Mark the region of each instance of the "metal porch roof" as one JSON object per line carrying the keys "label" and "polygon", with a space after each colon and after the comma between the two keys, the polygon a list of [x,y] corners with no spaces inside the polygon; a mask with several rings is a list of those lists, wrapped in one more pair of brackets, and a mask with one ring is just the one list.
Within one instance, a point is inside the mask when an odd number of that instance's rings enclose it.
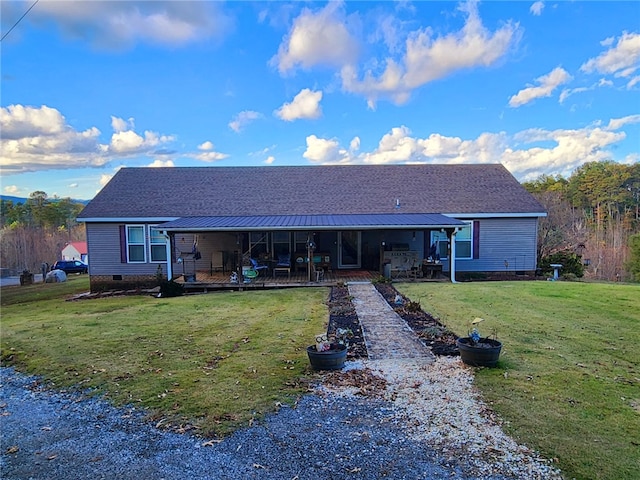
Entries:
{"label": "metal porch roof", "polygon": [[159,225],[158,228],[168,231],[246,231],[269,230],[307,230],[311,228],[317,230],[352,229],[386,229],[411,228],[415,229],[424,228],[452,228],[464,226],[465,222],[440,214],[433,213],[427,214],[398,214],[394,214],[294,215],[238,216],[223,216],[185,217]]}

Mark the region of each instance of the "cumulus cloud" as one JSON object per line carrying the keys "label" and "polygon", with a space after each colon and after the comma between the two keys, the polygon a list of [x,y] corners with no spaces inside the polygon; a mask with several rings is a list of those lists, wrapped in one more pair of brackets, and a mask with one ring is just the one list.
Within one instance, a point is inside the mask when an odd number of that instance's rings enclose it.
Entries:
{"label": "cumulus cloud", "polygon": [[265,164],[270,165],[274,163],[275,159],[275,157],[273,156],[268,156],[264,161]]}
{"label": "cumulus cloud", "polygon": [[39,107],[19,105],[11,105],[0,109],[0,127],[2,134],[0,141],[0,164],[4,175],[52,169],[65,169],[83,167],[97,167],[102,166],[117,158],[125,158],[135,155],[150,155],[155,147],[173,141],[173,137],[150,131],[139,134],[132,129],[133,119],[125,120],[112,116],[112,125],[114,132],[109,143],[100,143],[101,131],[94,126],[80,132],[68,125],[65,118],[58,110],[44,105]]}
{"label": "cumulus cloud", "polygon": [[220,152],[216,152],[214,144],[210,141],[205,141],[197,147],[202,152],[197,154],[189,155],[194,158],[201,161],[208,162],[212,162],[222,160],[228,157],[228,155]]}
{"label": "cumulus cloud", "polygon": [[306,7],[294,21],[292,27],[280,46],[276,55],[271,59],[270,64],[277,67],[281,74],[285,74],[297,66],[307,69],[316,66],[329,66],[338,67],[356,60],[359,48],[357,41],[349,32],[342,2],[329,2],[325,7],[317,11],[312,11]]}
{"label": "cumulus cloud", "polygon": [[[474,139],[466,139],[446,136],[434,133],[425,138],[415,137],[407,126],[394,127],[382,137],[374,151],[360,152],[342,149],[337,139],[323,139],[311,134],[306,140],[307,148],[303,156],[313,163],[320,164],[346,163],[386,164],[431,163],[443,164],[502,163],[521,181],[532,180],[543,174],[560,174],[567,177],[578,167],[588,162],[612,159],[612,150],[616,144],[626,138],[626,133],[620,130],[626,125],[640,122],[640,115],[634,115],[612,120],[604,127],[598,122],[580,129],[529,129],[513,134],[484,132]],[[626,159],[631,161],[633,155]]]}
{"label": "cumulus cloud", "polygon": [[535,80],[540,84],[537,86],[531,86],[519,91],[516,95],[512,96],[509,101],[509,106],[516,108],[532,101],[538,98],[545,97],[550,97],[554,90],[559,86],[572,80],[572,76],[567,71],[560,67],[557,67],[548,74],[540,77]]}
{"label": "cumulus cloud", "polygon": [[15,185],[5,185],[3,189],[4,193],[10,195],[14,195],[14,196],[20,193],[20,191],[21,191],[19,187]]}
{"label": "cumulus cloud", "polygon": [[602,47],[608,47],[608,49],[596,57],[590,59],[581,66],[580,70],[586,73],[591,73],[596,72],[602,74],[609,74],[615,77],[620,77],[627,78],[631,77],[640,66],[640,33],[632,33],[624,32],[617,40],[612,37],[601,42]]}
{"label": "cumulus cloud", "polygon": [[175,166],[173,161],[171,160],[163,160],[157,159],[152,162],[152,163],[148,164],[148,167],[156,168],[163,167],[173,167]]}
{"label": "cumulus cloud", "polygon": [[340,149],[339,142],[335,139],[325,139],[319,138],[315,135],[311,135],[306,138],[307,147],[303,155],[303,157],[314,163],[339,163],[342,161],[348,161],[349,157],[344,150]]}
{"label": "cumulus cloud", "polygon": [[[31,22],[36,29],[55,24],[64,36],[73,40],[81,40],[101,49],[117,49],[128,48],[139,42],[172,47],[180,47],[207,38],[221,36],[230,30],[233,21],[224,12],[221,5],[215,2],[163,2],[131,1],[125,2],[97,0],[93,1],[74,2],[71,9],[69,2],[40,2],[23,21]],[[25,2],[3,2],[3,17],[8,18],[19,18],[24,12]]]}
{"label": "cumulus cloud", "polygon": [[299,119],[314,119],[318,118],[322,115],[322,111],[320,104],[323,95],[322,91],[312,91],[309,89],[303,89],[296,95],[291,103],[286,103],[274,112],[277,117],[286,121],[293,121]]}
{"label": "cumulus cloud", "polygon": [[531,5],[530,10],[531,13],[536,16],[540,16],[541,15],[545,5],[543,1],[537,1]]}
{"label": "cumulus cloud", "polygon": [[253,111],[247,110],[248,111],[243,111],[236,115],[232,121],[228,125],[231,129],[237,133],[241,132],[247,125],[254,121],[263,117],[261,113]]}
{"label": "cumulus cloud", "polygon": [[491,66],[503,58],[518,41],[521,35],[519,25],[508,22],[493,33],[483,26],[475,2],[468,2],[458,7],[467,18],[462,30],[437,37],[430,28],[414,31],[408,37],[405,44],[406,51],[401,59],[390,57],[386,58],[384,71],[379,75],[368,69],[361,80],[356,65],[350,64],[343,66],[340,73],[344,91],[365,95],[371,109],[380,97],[387,97],[397,104],[405,103],[409,98],[413,90],[435,80],[443,78],[458,70]]}

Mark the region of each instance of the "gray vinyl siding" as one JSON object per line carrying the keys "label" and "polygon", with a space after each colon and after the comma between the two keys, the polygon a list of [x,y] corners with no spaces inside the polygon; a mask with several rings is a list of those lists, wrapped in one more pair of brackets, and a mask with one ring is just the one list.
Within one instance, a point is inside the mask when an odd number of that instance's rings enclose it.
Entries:
{"label": "gray vinyl siding", "polygon": [[[147,263],[121,263],[121,257],[120,234],[120,224],[110,223],[87,223],[86,227],[87,241],[89,253],[89,257],[91,261],[90,274],[102,276],[105,275],[142,275],[155,274],[158,267],[158,263],[149,263],[148,228],[146,231],[146,247]],[[132,223],[130,224],[141,225],[141,223]]]}
{"label": "gray vinyl siding", "polygon": [[472,272],[507,272],[532,271],[536,269],[537,259],[537,218],[492,218],[480,220],[479,251],[479,258],[471,260],[456,259],[456,270]]}

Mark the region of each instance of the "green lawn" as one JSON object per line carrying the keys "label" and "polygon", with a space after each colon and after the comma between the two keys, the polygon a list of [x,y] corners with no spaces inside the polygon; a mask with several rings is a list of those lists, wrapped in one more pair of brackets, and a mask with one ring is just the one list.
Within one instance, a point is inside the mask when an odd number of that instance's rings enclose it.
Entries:
{"label": "green lawn", "polygon": [[[162,425],[194,425],[205,435],[223,435],[284,403],[294,401],[306,388],[305,380],[310,374],[305,349],[317,333],[326,329],[328,288],[318,288],[218,293],[162,299],[140,296],[69,302],[63,299],[72,293],[88,290],[87,276],[73,277],[66,283],[2,288],[1,294],[2,316],[0,347],[3,363],[13,363],[23,371],[41,374],[61,387],[91,387],[117,404],[131,403],[147,407]],[[636,479],[640,465],[640,285],[551,282],[476,282],[468,283],[396,284],[397,288],[460,335],[466,334],[468,321],[482,316],[482,334],[495,328],[505,347],[497,369],[478,369],[475,381],[486,399],[505,421],[505,429],[520,441],[540,451],[546,457],[555,458],[568,479]]]}
{"label": "green lawn", "polygon": [[549,458],[557,458],[566,478],[589,479],[638,479],[640,470],[640,307],[640,285],[555,282],[473,282],[454,284],[396,284],[397,288],[410,299],[420,302],[424,310],[434,315],[459,335],[466,335],[469,322],[478,316],[486,320],[479,326],[483,335],[495,330],[504,347],[498,368],[477,370],[476,383],[487,400],[506,422],[506,430],[519,440],[540,451]]}
{"label": "green lawn", "polygon": [[161,299],[145,296],[117,297],[69,302],[62,299],[74,291],[88,291],[88,283],[85,276],[66,283],[2,288],[2,325],[1,352],[3,363],[11,362],[23,371],[43,375],[60,387],[91,387],[118,405],[133,403],[150,409],[156,419],[166,425],[195,425],[204,435],[224,435],[239,425],[244,425],[285,403],[291,404],[306,388],[303,378],[309,374],[306,346],[312,344],[316,333],[326,330],[328,288],[323,288],[241,292],[229,292]]}

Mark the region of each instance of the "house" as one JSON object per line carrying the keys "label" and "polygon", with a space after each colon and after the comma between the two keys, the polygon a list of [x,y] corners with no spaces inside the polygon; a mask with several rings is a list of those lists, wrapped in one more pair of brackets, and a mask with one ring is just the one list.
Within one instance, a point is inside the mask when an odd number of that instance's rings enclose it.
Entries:
{"label": "house", "polygon": [[92,290],[154,283],[157,273],[173,278],[196,271],[238,268],[245,257],[272,259],[288,255],[294,266],[307,267],[310,254],[328,270],[362,269],[381,272],[428,259],[440,261],[445,274],[455,281],[457,272],[533,272],[536,268],[537,226],[539,218],[546,215],[543,208],[501,164],[475,164],[471,165],[345,165],[323,166],[135,168],[122,168],[84,209],[77,219],[86,224]]}
{"label": "house", "polygon": [[85,263],[88,263],[88,255],[87,242],[70,242],[65,245],[61,252],[61,260],[80,260]]}

